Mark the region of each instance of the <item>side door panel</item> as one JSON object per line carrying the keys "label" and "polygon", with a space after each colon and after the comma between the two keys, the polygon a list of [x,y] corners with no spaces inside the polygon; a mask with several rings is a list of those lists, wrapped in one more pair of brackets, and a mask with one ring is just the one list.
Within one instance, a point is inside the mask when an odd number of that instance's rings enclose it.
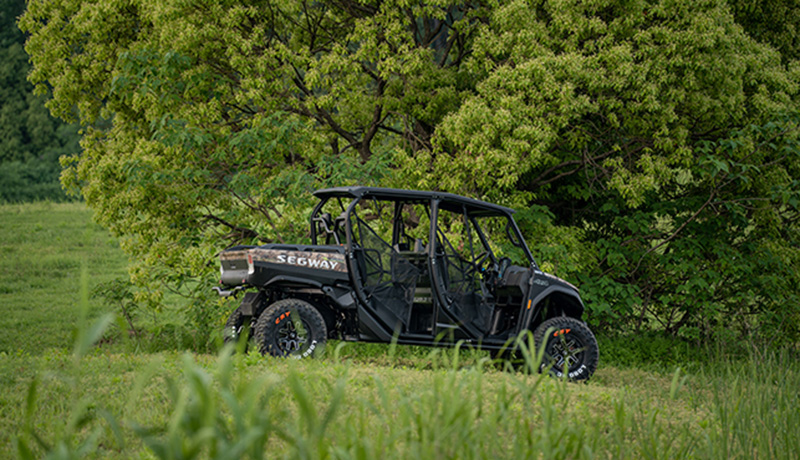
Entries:
{"label": "side door panel", "polygon": [[432,231],[431,239],[435,242],[432,264],[432,277],[439,308],[437,316],[437,333],[451,336],[453,340],[464,339],[478,339],[487,328],[491,317],[491,306],[486,304],[482,295],[478,269],[475,263],[476,253],[480,254],[482,246],[476,246],[468,221],[464,214],[440,209],[434,204],[433,218],[436,224]]}
{"label": "side door panel", "polygon": [[364,200],[360,209],[350,211],[350,226],[352,238],[352,249],[357,287],[361,292],[362,303],[371,315],[377,318],[390,334],[407,331],[414,295],[414,291],[419,274],[419,270],[397,251],[390,242],[392,215],[394,208],[393,203],[385,204]]}

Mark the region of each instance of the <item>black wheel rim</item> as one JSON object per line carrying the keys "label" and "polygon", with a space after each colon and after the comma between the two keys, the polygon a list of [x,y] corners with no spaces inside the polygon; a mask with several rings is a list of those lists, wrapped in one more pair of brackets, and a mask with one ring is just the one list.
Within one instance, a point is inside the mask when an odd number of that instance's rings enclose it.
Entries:
{"label": "black wheel rim", "polygon": [[583,356],[584,348],[579,341],[571,337],[562,335],[551,340],[548,347],[548,355],[551,361],[551,369],[568,373],[578,368],[583,361]]}
{"label": "black wheel rim", "polygon": [[290,320],[282,323],[277,331],[276,345],[283,355],[297,354],[307,348],[309,344],[310,328],[305,320],[298,321],[299,325]]}

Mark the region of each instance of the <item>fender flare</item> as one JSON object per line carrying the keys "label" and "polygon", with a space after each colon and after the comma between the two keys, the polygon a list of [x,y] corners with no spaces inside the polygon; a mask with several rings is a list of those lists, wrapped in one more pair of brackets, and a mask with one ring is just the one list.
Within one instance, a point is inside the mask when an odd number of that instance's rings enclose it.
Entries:
{"label": "fender flare", "polygon": [[325,285],[317,281],[305,278],[296,277],[290,276],[280,275],[272,278],[264,284],[264,288],[273,288],[285,284],[292,288],[298,288],[310,290],[319,295],[326,296],[333,301],[334,304],[343,309],[354,309],[356,306],[352,293],[350,291]]}
{"label": "fender flare", "polygon": [[316,288],[322,290],[323,285],[317,281],[305,278],[296,277],[290,276],[280,275],[272,278],[265,283],[264,282],[264,287],[268,288],[274,285],[287,283],[286,284],[306,286]]}
{"label": "fender flare", "polygon": [[522,324],[521,330],[529,329],[534,318],[535,318],[542,312],[542,300],[554,294],[558,294],[563,295],[571,299],[578,308],[573,310],[568,316],[572,316],[580,320],[585,309],[585,306],[579,294],[572,289],[559,285],[553,285],[548,287],[538,294],[535,298],[531,299],[532,308],[526,311]]}

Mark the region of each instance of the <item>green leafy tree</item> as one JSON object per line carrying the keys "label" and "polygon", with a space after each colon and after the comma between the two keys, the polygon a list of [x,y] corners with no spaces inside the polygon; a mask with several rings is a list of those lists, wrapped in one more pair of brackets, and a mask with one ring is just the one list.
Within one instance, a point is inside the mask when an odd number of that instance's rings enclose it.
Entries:
{"label": "green leafy tree", "polygon": [[[464,193],[521,208],[520,219],[549,268],[584,284],[593,322],[645,328],[654,327],[697,337],[730,324],[734,315],[758,315],[747,327],[763,325],[796,299],[796,118],[799,69],[785,65],[779,52],[742,31],[726,2],[717,0],[469,2],[348,1],[250,1],[32,0],[20,24],[31,36],[26,46],[34,65],[30,77],[41,93],[52,89],[51,112],[84,125],[83,152],[66,162],[65,185],[80,190],[102,223],[120,235],[133,261],[132,278],[143,289],[139,295],[157,304],[165,287],[199,298],[215,274],[214,254],[226,244],[304,239],[311,188],[355,183],[439,189]],[[197,318],[211,318],[198,303]]]}
{"label": "green leafy tree", "polygon": [[[516,194],[552,212],[546,221],[575,235],[578,253],[595,255],[564,270],[582,281],[594,321],[642,330],[653,327],[697,337],[737,327],[756,327],[751,315],[758,314],[766,335],[779,330],[796,334],[798,314],[797,179],[800,165],[796,116],[798,83],[797,69],[787,70],[778,53],[748,36],[738,27],[724,2],[516,1],[495,10],[490,26],[478,37],[468,67],[482,78],[475,93],[440,124],[438,175],[451,188],[486,191],[492,198]],[[473,174],[479,168],[488,168],[492,174]],[[768,318],[784,320],[779,328]]]}
{"label": "green leafy tree", "polygon": [[784,60],[787,62],[800,60],[800,15],[797,14],[800,9],[800,0],[762,0],[758,1],[746,0],[728,0],[738,23],[755,39],[769,44],[782,53]]}
{"label": "green leafy tree", "polygon": [[83,152],[67,162],[64,185],[79,189],[101,222],[123,238],[123,246],[133,259],[132,278],[142,289],[139,296],[157,305],[166,287],[196,298],[202,297],[216,271],[214,256],[223,246],[244,242],[303,240],[312,188],[353,183],[392,183],[390,164],[397,150],[429,148],[434,125],[458,104],[471,83],[460,71],[481,9],[457,4],[428,5],[399,2],[229,2],[63,1],[31,1],[20,25],[32,34],[26,46],[35,66],[30,77],[42,93],[52,87],[51,111],[68,120],[77,117],[84,126]]}

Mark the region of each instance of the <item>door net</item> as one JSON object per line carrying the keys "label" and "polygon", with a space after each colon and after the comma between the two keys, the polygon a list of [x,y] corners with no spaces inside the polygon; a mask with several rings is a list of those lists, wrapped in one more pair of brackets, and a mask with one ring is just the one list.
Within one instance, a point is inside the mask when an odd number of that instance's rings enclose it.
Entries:
{"label": "door net", "polygon": [[485,254],[484,249],[469,221],[462,215],[440,210],[440,217],[437,223],[439,242],[437,242],[437,258],[441,261],[437,264],[440,268],[440,281],[443,286],[447,303],[446,307],[456,319],[482,332],[488,329],[493,308],[481,284],[480,267],[476,264]]}
{"label": "door net", "polygon": [[380,319],[394,329],[407,329],[416,284],[420,271],[405,257],[400,254],[387,242],[363,219],[356,217],[356,233],[355,237],[358,243],[357,257],[358,267],[364,289],[364,293],[372,309]]}

